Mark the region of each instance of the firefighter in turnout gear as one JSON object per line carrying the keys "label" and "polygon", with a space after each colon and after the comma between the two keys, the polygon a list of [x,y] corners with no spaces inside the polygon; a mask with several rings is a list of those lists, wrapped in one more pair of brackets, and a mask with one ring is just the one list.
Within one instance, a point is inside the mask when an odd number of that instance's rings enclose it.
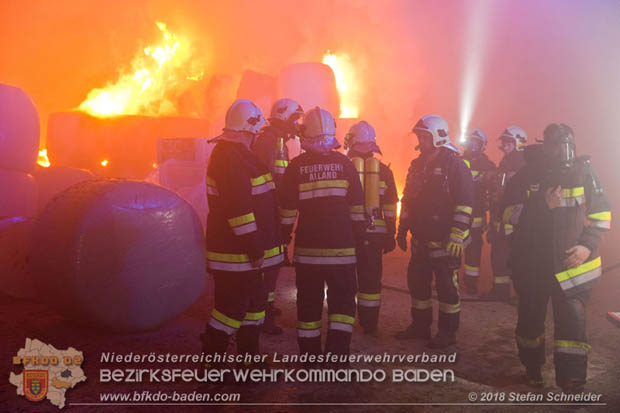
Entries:
{"label": "firefighter in turnout gear", "polygon": [[509,217],[503,215],[500,203],[505,187],[509,181],[525,164],[523,153],[527,140],[527,135],[519,126],[510,126],[503,131],[499,138],[501,142],[500,150],[505,153],[495,173],[491,177],[490,190],[491,207],[490,211],[491,219],[491,227],[487,233],[487,240],[491,245],[491,262],[493,273],[493,288],[485,297],[490,299],[509,300],[511,292],[510,281],[511,270],[508,265],[510,253],[510,238],[514,228],[514,222],[510,221]]}
{"label": "firefighter in turnout gear", "polygon": [[544,130],[544,144],[527,147],[526,165],[508,184],[503,203],[505,214],[518,223],[512,242],[512,279],[519,298],[516,337],[520,360],[526,366],[526,373],[531,384],[542,385],[541,367],[545,360],[545,319],[548,300],[552,298],[555,342],[554,358],[556,382],[565,392],[581,392],[586,381],[587,359],[590,348],[586,338],[585,309],[592,288],[602,274],[601,259],[597,251],[603,234],[610,229],[611,212],[597,175],[591,167],[588,156],[576,157],[573,131],[565,124],[551,124]]}
{"label": "firefighter in turnout gear", "polygon": [[376,143],[376,135],[373,127],[364,120],[352,126],[345,138],[345,147],[348,151],[347,156],[351,158],[359,174],[361,183],[365,194],[365,208],[367,223],[364,239],[357,249],[357,276],[358,284],[357,307],[360,323],[366,334],[376,334],[381,298],[382,254],[395,250],[395,233],[396,205],[398,197],[393,175],[389,168],[372,155],[381,152]]}
{"label": "firefighter in turnout gear", "polygon": [[[252,146],[253,151],[269,168],[276,186],[276,190],[280,189],[285,170],[289,162],[289,155],[286,143],[289,139],[294,138],[297,130],[297,123],[303,114],[303,109],[295,100],[284,98],[276,101],[271,110],[271,114],[267,125],[262,128],[256,140]],[[274,267],[264,271],[264,281],[268,296],[265,322],[261,331],[266,334],[277,335],[282,334],[283,330],[275,324],[275,317],[282,312],[274,306],[276,285],[279,269]]]}
{"label": "firefighter in turnout gear", "polygon": [[487,140],[486,134],[480,129],[476,129],[466,135],[464,159],[471,171],[475,191],[471,230],[471,242],[465,250],[465,259],[464,284],[467,292],[475,295],[478,291],[478,281],[480,276],[481,258],[483,242],[483,233],[488,229],[487,220],[487,212],[489,208],[489,177],[495,169],[495,164],[488,158],[484,152],[486,146]]}
{"label": "firefighter in turnout gear", "polygon": [[297,214],[299,218],[295,236],[294,262],[296,273],[298,323],[297,328],[300,353],[321,354],[322,314],[325,284],[327,284],[328,316],[328,327],[325,351],[334,354],[348,354],[355,314],[356,280],[355,276],[356,242],[365,228],[364,199],[358,174],[350,159],[332,149],[340,147],[335,138],[336,124],[330,113],[317,107],[305,114],[300,130],[301,145],[305,152],[293,159],[286,170],[280,195],[281,201],[281,219],[285,238],[290,237]]}
{"label": "firefighter in turnout gear", "polygon": [[474,189],[471,172],[450,141],[447,122],[438,115],[426,115],[414,126],[413,132],[417,135],[421,152],[420,156],[412,161],[409,168],[403,196],[397,239],[399,247],[405,252],[407,245],[407,232],[412,231],[411,258],[408,269],[408,284],[412,300],[412,323],[406,330],[397,334],[397,338],[430,339],[433,315],[432,292],[433,273],[435,275],[439,304],[438,334],[427,344],[432,348],[443,348],[455,343],[460,316],[460,301],[458,285],[458,270],[460,266],[462,252],[468,243],[474,202]]}
{"label": "firefighter in turnout gear", "polygon": [[236,100],[226,114],[224,133],[218,138],[207,168],[207,196],[210,211],[207,218],[206,251],[208,272],[213,275],[215,286],[215,305],[207,324],[205,333],[201,335],[203,350],[206,354],[224,353],[228,346],[230,336],[236,333],[237,353],[258,354],[259,328],[264,321],[267,297],[263,282],[263,271],[281,265],[284,259],[274,182],[268,169],[250,150],[250,146],[264,121],[261,110],[249,100]]}

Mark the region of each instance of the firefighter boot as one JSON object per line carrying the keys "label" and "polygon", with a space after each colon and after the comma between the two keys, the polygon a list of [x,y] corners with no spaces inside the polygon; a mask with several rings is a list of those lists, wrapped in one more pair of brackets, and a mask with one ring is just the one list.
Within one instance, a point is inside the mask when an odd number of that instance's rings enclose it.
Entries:
{"label": "firefighter boot", "polygon": [[428,343],[427,347],[434,349],[442,349],[450,346],[456,344],[456,334],[452,332],[443,332],[440,330],[438,334]]}
{"label": "firefighter boot", "polygon": [[[209,326],[207,326],[204,333],[200,334],[200,338],[202,345],[202,352],[208,355],[224,354],[228,348],[230,336],[222,331]],[[203,367],[208,369],[215,368],[224,368],[226,363],[220,362],[215,362],[213,363],[204,363]]]}
{"label": "firefighter boot", "polygon": [[282,328],[276,325],[275,320],[276,312],[273,303],[268,303],[266,311],[265,320],[261,330],[262,333],[270,335],[279,335],[283,333]]}
{"label": "firefighter boot", "polygon": [[526,366],[526,374],[527,382],[528,386],[535,388],[540,388],[544,387],[544,382],[542,377],[541,368],[540,366]]}
{"label": "firefighter boot", "polygon": [[397,339],[404,340],[415,339],[426,340],[430,340],[431,336],[431,331],[430,327],[426,328],[418,328],[412,323],[404,330],[396,333],[395,336]]}

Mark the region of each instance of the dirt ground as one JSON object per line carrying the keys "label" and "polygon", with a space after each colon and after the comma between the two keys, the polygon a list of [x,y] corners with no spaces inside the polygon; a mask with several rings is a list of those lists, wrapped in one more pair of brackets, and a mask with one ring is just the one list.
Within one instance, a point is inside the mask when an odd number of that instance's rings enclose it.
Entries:
{"label": "dirt ground", "polygon": [[[620,268],[606,273],[602,281],[594,291],[587,313],[589,337],[593,350],[590,356],[586,391],[602,395],[599,406],[523,405],[517,407],[500,404],[469,403],[473,393],[479,398],[494,394],[504,395],[506,404],[511,393],[525,393],[533,391],[523,383],[523,371],[517,356],[514,335],[516,316],[515,306],[507,303],[466,301],[467,297],[463,297],[461,325],[457,346],[446,353],[458,352],[455,364],[353,363],[353,369],[384,369],[389,377],[383,382],[353,383],[286,383],[281,380],[274,383],[247,384],[145,383],[99,383],[100,368],[173,368],[179,365],[121,364],[101,364],[100,359],[102,351],[113,351],[118,354],[135,353],[200,353],[199,336],[212,306],[211,288],[180,317],[170,321],[155,331],[133,334],[108,333],[70,323],[40,303],[1,296],[0,302],[2,341],[0,362],[6,378],[0,381],[0,410],[57,411],[48,401],[33,403],[15,395],[15,387],[8,383],[9,371],[19,372],[20,368],[12,365],[12,357],[24,344],[26,337],[35,338],[63,350],[70,346],[84,352],[85,360],[83,367],[88,380],[67,391],[67,411],[146,411],[204,409],[227,412],[246,411],[345,411],[470,411],[506,411],[518,408],[536,412],[557,411],[620,411],[620,358],[618,354],[620,331],[605,319],[606,311],[620,311]],[[406,288],[406,269],[408,254],[398,251],[385,256],[383,301],[380,317],[380,330],[377,337],[365,336],[356,324],[351,347],[351,354],[434,354],[420,341],[399,341],[392,335],[408,325],[410,301]],[[137,390],[219,393],[237,393],[241,395],[240,404],[221,404],[206,406],[176,406],[154,405],[145,406],[117,405],[95,406],[82,403],[99,403],[100,393],[133,392]],[[276,300],[283,313],[277,321],[285,330],[282,336],[262,336],[262,350],[267,354],[297,354],[295,325],[296,321],[294,271],[288,267],[283,269],[279,280]],[[457,378],[453,383],[394,383],[391,379],[391,369],[453,369]],[[547,322],[547,361],[543,373],[547,387],[540,391],[545,398],[548,392],[559,393],[554,384],[552,315],[549,311]],[[485,289],[491,286],[487,260],[481,283]],[[301,368],[300,364],[272,363],[272,368]],[[188,364],[181,367],[194,369],[196,365]]]}

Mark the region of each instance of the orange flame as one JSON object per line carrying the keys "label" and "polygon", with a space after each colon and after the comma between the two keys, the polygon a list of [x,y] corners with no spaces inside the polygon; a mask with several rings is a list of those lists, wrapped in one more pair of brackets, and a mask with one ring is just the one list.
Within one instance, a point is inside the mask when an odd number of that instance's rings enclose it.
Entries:
{"label": "orange flame", "polygon": [[45,148],[41,148],[38,153],[37,164],[42,167],[46,167],[46,168],[51,166],[47,153],[47,149]]}
{"label": "orange flame", "polygon": [[340,118],[357,118],[359,115],[358,103],[359,99],[357,87],[359,83],[357,77],[355,69],[348,54],[341,54],[339,55],[333,54],[328,50],[323,57],[322,63],[330,66],[334,73],[336,81],[336,85],[340,98]]}
{"label": "orange flame", "polygon": [[79,105],[78,110],[100,117],[134,114],[153,116],[168,115],[174,115],[177,111],[174,101],[174,97],[183,91],[183,87],[188,88],[187,81],[199,81],[204,73],[187,73],[195,65],[189,64],[192,56],[192,51],[190,43],[169,32],[165,24],[161,22],[156,23],[163,36],[162,44],[147,47],[136,55],[131,64],[132,72],[121,74],[115,83],[108,83],[104,89],[93,89],[85,100]]}

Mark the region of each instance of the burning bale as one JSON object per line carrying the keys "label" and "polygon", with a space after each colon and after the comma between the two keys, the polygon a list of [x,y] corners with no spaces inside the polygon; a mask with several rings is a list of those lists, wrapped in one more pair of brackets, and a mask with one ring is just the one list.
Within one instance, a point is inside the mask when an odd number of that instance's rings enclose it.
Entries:
{"label": "burning bale", "polygon": [[50,115],[48,126],[47,148],[52,165],[67,166],[91,170],[102,176],[119,178],[143,179],[153,170],[153,164],[157,162],[157,139],[164,137],[177,138],[207,136],[209,129],[209,122],[203,119],[170,117],[122,116],[107,118],[98,118],[79,112],[63,112]]}
{"label": "burning bale", "polygon": [[150,329],[180,314],[202,294],[205,282],[204,236],[199,220],[191,206],[175,194],[161,187],[142,182],[115,180],[86,181],[71,187],[51,201],[41,214],[33,237],[32,260],[33,273],[40,297],[68,318],[114,330],[131,331]]}
{"label": "burning bale", "polygon": [[260,107],[264,114],[268,117],[271,109],[271,107],[278,97],[277,92],[277,81],[275,77],[249,70],[243,72],[239,87],[237,91],[237,99],[247,99],[251,100]]}
{"label": "burning bale", "polygon": [[339,108],[340,102],[334,73],[330,67],[324,64],[318,63],[300,63],[287,66],[281,70],[279,78],[279,95],[291,98],[299,102],[306,111],[315,106],[319,106],[324,109],[335,115],[339,113]]}

